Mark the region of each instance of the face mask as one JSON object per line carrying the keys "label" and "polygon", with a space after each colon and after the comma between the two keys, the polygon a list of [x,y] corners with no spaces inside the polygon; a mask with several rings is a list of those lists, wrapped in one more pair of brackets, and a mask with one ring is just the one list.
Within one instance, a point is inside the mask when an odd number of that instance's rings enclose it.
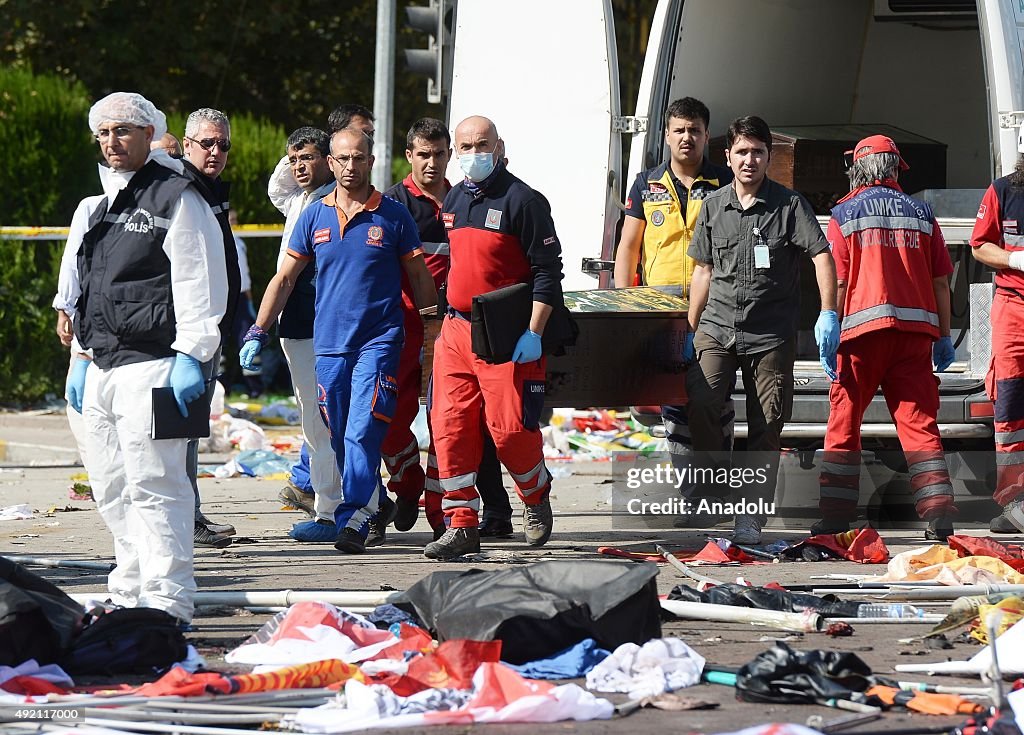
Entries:
{"label": "face mask", "polygon": [[494,158],[491,152],[484,153],[474,153],[460,154],[459,159],[460,167],[467,178],[475,182],[483,181],[494,169]]}

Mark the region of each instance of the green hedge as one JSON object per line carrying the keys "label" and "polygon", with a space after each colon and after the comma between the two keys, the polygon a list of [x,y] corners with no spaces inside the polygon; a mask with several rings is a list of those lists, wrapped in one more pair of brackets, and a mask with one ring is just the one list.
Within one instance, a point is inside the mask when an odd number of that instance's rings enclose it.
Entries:
{"label": "green hedge", "polygon": [[[67,226],[80,199],[100,191],[95,165],[101,158],[87,128],[87,112],[93,101],[83,87],[50,75],[36,75],[24,70],[0,68],[0,147],[5,153],[4,167],[0,167],[0,224]],[[54,333],[55,316],[51,307],[64,242],[0,240],[0,369],[0,405],[23,404],[63,395],[68,356]],[[280,224],[284,219],[265,196],[268,178],[283,152],[286,136],[282,127],[246,114],[233,115],[230,111],[233,146],[224,177],[232,182],[231,202],[243,223]],[[260,292],[274,271],[278,242],[275,237],[247,240],[253,280]],[[170,131],[179,137],[183,134],[185,114],[168,113]]]}
{"label": "green hedge", "polygon": [[0,68],[0,148],[4,153],[4,165],[0,167],[0,223],[7,225],[63,225],[68,223],[79,200],[85,195],[96,191],[96,146],[89,135],[87,117],[90,101],[84,88],[51,75],[35,75],[28,70]]}

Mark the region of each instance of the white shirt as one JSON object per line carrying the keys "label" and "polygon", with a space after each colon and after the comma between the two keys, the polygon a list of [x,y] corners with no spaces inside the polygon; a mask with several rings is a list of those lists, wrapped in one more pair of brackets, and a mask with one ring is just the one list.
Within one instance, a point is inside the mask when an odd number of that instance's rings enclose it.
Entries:
{"label": "white shirt", "polygon": [[320,200],[336,187],[336,182],[332,179],[308,194],[295,181],[287,155],[277,164],[268,184],[268,196],[273,204],[285,215],[285,223],[277,263],[278,271],[284,262],[292,231],[302,211],[310,204]]}
{"label": "white shirt", "polygon": [[250,291],[252,287],[251,276],[247,259],[247,247],[244,241],[236,235],[233,235],[238,260],[240,275],[240,291],[245,292]]}

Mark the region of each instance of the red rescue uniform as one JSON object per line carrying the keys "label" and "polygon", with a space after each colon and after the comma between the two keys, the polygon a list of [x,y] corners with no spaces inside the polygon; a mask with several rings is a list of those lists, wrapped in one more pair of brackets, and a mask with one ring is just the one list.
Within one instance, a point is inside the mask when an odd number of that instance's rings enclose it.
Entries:
{"label": "red rescue uniform", "polygon": [[839,281],[847,283],[837,362],[838,378],[830,388],[831,410],[825,440],[825,455],[821,474],[819,507],[824,519],[847,521],[854,519],[859,495],[861,427],[865,411],[880,386],[887,402],[907,461],[917,512],[924,519],[953,514],[952,490],[936,421],[939,404],[938,381],[932,369],[932,343],[940,336],[938,311],[932,279],[952,274],[952,265],[941,232],[929,206],[903,193],[893,179],[878,185],[856,189],[834,207],[827,231]]}
{"label": "red rescue uniform", "polygon": [[444,491],[444,511],[449,527],[477,527],[481,502],[475,485],[483,448],[481,427],[486,426],[496,445],[498,457],[513,478],[519,496],[527,506],[543,502],[552,482],[544,461],[539,421],[544,402],[545,362],[489,364],[476,357],[471,346],[470,315],[473,297],[516,283],[532,283],[534,301],[555,305],[562,303],[560,248],[547,201],[500,165],[480,184],[460,183],[446,196],[442,218],[448,230],[451,260],[447,286],[449,309],[435,346],[429,409],[440,485]]}
{"label": "red rescue uniform", "polygon": [[[994,498],[1002,507],[1024,494],[1024,340],[1020,339],[1024,331],[1024,272],[1009,268],[995,272],[996,289],[991,312],[992,354],[986,385],[994,407],[994,424],[997,473]],[[971,246],[978,247],[985,243],[992,243],[1008,251],[1024,251],[1024,188],[1013,186],[1007,177],[1001,177],[989,187],[983,198],[971,238]]]}
{"label": "red rescue uniform", "polygon": [[[411,428],[419,409],[419,399],[422,376],[421,358],[424,342],[424,325],[414,301],[408,276],[402,273],[403,312],[405,339],[400,356],[397,377],[399,389],[396,410],[382,447],[382,458],[390,476],[387,487],[396,496],[418,501],[426,485],[430,484],[420,464],[419,445]],[[449,251],[439,203],[422,191],[409,175],[401,182],[388,189],[384,194],[406,205],[418,225],[426,265],[438,289],[444,284],[448,269]],[[443,523],[440,494],[429,492],[423,508],[432,528]],[[446,180],[446,192],[452,188]]]}

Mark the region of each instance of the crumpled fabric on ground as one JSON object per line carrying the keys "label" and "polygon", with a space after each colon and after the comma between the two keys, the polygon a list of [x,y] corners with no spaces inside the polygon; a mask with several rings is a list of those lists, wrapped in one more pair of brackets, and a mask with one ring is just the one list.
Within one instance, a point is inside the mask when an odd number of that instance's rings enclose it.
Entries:
{"label": "crumpled fabric on ground", "polygon": [[[703,548],[698,551],[681,551],[673,552],[673,556],[682,562],[693,565],[708,564],[734,564],[769,563],[757,559],[728,542],[724,545],[713,541],[708,541]],[[600,546],[597,551],[599,554],[663,564],[668,562],[662,555],[655,552],[636,552],[608,546]]]}
{"label": "crumpled fabric on ground", "polygon": [[510,667],[526,678],[546,680],[572,679],[583,677],[598,664],[610,655],[610,652],[602,648],[592,639],[588,638],[548,658]]}
{"label": "crumpled fabric on ground", "polygon": [[588,673],[586,677],[586,685],[589,690],[604,692],[627,692],[632,700],[652,696],[693,685],[699,682],[706,660],[681,640],[676,638],[651,639],[642,646],[631,643],[623,644]]}
{"label": "crumpled fabric on ground", "polygon": [[809,594],[791,592],[782,588],[762,587],[750,587],[743,585],[728,583],[712,587],[702,592],[684,584],[678,585],[669,592],[668,599],[673,600],[708,603],[786,612],[802,612],[806,610],[813,610],[826,617],[857,617],[858,609],[864,602],[841,600],[832,595],[821,597]]}
{"label": "crumpled fabric on ground", "polygon": [[973,624],[970,631],[970,637],[985,645],[989,643],[988,626],[988,618],[992,615],[997,615],[996,637],[1000,636],[1024,617],[1024,599],[1015,595],[1011,595],[991,604],[981,604],[978,608],[978,618]]}
{"label": "crumpled fabric on ground", "polygon": [[873,703],[880,701],[882,705],[888,707],[895,706],[904,707],[910,711],[924,714],[941,715],[972,714],[979,713],[985,709],[982,705],[963,696],[952,694],[943,694],[905,690],[897,687],[877,685],[869,688],[865,693]]}
{"label": "crumpled fabric on ground", "polygon": [[735,688],[739,701],[783,704],[812,703],[818,699],[849,698],[851,692],[862,692],[872,685],[882,682],[873,675],[871,669],[854,653],[818,650],[800,651],[792,649],[783,640],[778,642],[739,669]]}
{"label": "crumpled fabric on ground", "polygon": [[960,557],[956,551],[944,545],[934,545],[924,550],[910,550],[897,555],[890,560],[886,575],[870,578],[866,581],[912,581],[933,580],[945,585],[991,584],[1002,583],[1024,584],[1024,575],[1020,574],[1000,560],[990,556],[976,556]]}
{"label": "crumpled fabric on ground", "polygon": [[380,673],[372,677],[372,683],[386,685],[398,696],[408,696],[427,689],[467,689],[471,687],[474,674],[483,663],[497,663],[500,659],[502,645],[500,641],[451,640],[441,643],[436,650],[418,655],[407,662],[407,666],[401,671]]}
{"label": "crumpled fabric on ground", "polygon": [[398,697],[386,686],[367,686],[352,680],[345,685],[346,708],[331,705],[301,710],[287,722],[293,721],[303,732],[331,734],[375,728],[391,728],[446,724],[467,724],[493,722],[546,723],[567,720],[581,721],[611,718],[615,707],[608,701],[597,697],[574,684],[555,686],[544,682],[528,681],[502,663],[484,663],[475,672],[472,690],[432,689],[407,697]]}
{"label": "crumpled fabric on ground", "polygon": [[276,615],[243,643],[225,656],[225,661],[234,664],[285,666],[336,658],[351,663],[361,661],[394,644],[397,639],[389,631],[382,631],[362,617],[323,602],[301,602]]}
{"label": "crumpled fabric on ground", "polygon": [[811,546],[825,549],[841,558],[858,563],[871,564],[885,563],[890,557],[889,550],[875,529],[868,526],[837,534],[819,534],[793,545],[785,551],[786,556],[799,556],[802,549],[806,546]]}
{"label": "crumpled fabric on ground", "polygon": [[24,520],[31,519],[33,515],[31,508],[29,504],[19,504],[0,508],[0,521],[15,520]]}
{"label": "crumpled fabric on ground", "polygon": [[179,666],[174,667],[157,681],[140,686],[135,693],[142,696],[196,696],[209,693],[232,694],[307,688],[322,688],[343,683],[354,678],[360,680],[364,678],[358,667],[335,659],[282,668],[267,673],[230,675],[211,672],[191,673]]}
{"label": "crumpled fabric on ground", "polygon": [[1024,556],[1019,545],[1006,545],[988,537],[975,537],[954,535],[947,538],[947,544],[962,557],[975,556],[990,556],[1001,560],[1018,572],[1024,572]]}
{"label": "crumpled fabric on ground", "polygon": [[821,735],[820,731],[816,730],[800,725],[792,723],[775,723],[771,724],[759,725],[727,733],[718,733],[714,735]]}
{"label": "crumpled fabric on ground", "polygon": [[380,627],[387,628],[394,624],[401,623],[422,627],[419,620],[409,613],[391,604],[377,606],[367,617],[368,621]]}
{"label": "crumpled fabric on ground", "polygon": [[74,686],[72,678],[58,664],[48,664],[41,666],[32,658],[15,666],[0,666],[0,688],[7,689],[5,685],[9,681],[18,677],[30,677],[44,681],[66,690]]}

